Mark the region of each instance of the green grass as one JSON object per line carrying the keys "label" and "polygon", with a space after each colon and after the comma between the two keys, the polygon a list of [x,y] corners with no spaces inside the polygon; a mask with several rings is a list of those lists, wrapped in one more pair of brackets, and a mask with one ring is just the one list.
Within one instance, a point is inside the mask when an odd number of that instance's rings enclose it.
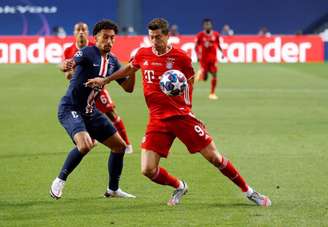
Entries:
{"label": "green grass", "polygon": [[99,146],[90,153],[70,177],[62,200],[54,201],[48,195],[49,185],[58,172],[68,152],[72,146],[70,139],[57,121],[56,113],[58,101],[64,93],[67,83],[55,65],[0,65],[0,226],[156,226],[164,225],[177,226],[213,226],[217,225],[250,226],[323,226],[328,224],[328,167],[328,64],[233,64],[220,66],[221,83],[219,91],[220,101],[208,101],[209,83],[197,83],[194,92],[194,111],[199,118],[206,123],[219,148],[240,170],[242,174],[253,187],[271,197],[274,205],[268,209],[254,206],[247,201],[236,187],[198,155],[189,155],[185,148],[179,141],[175,142],[168,159],[162,160],[162,164],[173,174],[185,179],[189,184],[190,192],[178,207],[167,207],[166,202],[172,190],[152,183],[140,174],[140,153],[138,148],[147,122],[147,112],[142,94],[140,80],[137,85],[136,92],[131,95],[125,93],[115,84],[109,85],[110,92],[117,105],[117,111],[124,120],[135,151],[134,155],[127,155],[121,183],[122,188],[138,196],[135,200],[106,199],[101,197],[106,187],[107,177],[106,167],[108,152],[103,146]]}

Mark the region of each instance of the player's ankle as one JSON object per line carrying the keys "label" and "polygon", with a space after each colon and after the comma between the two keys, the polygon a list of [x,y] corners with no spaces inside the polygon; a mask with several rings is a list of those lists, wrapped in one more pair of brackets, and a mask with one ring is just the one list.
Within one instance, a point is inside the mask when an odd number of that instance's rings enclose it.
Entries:
{"label": "player's ankle", "polygon": [[179,180],[178,179],[179,183],[179,187],[178,185],[177,189],[183,189],[184,188],[184,184],[183,181]]}
{"label": "player's ankle", "polygon": [[251,187],[249,187],[248,185],[248,187],[247,191],[243,192],[248,198],[254,191]]}

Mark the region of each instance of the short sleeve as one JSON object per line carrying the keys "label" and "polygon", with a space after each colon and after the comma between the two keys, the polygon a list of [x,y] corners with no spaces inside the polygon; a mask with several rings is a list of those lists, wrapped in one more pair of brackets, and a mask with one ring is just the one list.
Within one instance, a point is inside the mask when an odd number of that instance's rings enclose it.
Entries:
{"label": "short sleeve", "polygon": [[64,51],[62,58],[62,60],[66,60],[70,58],[69,55],[69,48],[66,48]]}
{"label": "short sleeve", "polygon": [[187,79],[191,78],[195,74],[194,70],[192,66],[192,62],[190,57],[189,57],[185,54],[184,53],[182,60],[182,71],[185,75]]}
{"label": "short sleeve", "polygon": [[137,69],[140,69],[141,62],[142,60],[141,50],[140,48],[131,60],[130,58],[132,66]]}

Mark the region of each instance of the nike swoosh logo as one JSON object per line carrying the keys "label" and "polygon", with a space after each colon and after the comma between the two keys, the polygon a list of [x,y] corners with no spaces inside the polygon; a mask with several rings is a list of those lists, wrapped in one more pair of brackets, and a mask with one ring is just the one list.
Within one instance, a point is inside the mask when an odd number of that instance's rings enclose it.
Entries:
{"label": "nike swoosh logo", "polygon": [[100,65],[98,64],[93,64],[94,67],[98,67]]}

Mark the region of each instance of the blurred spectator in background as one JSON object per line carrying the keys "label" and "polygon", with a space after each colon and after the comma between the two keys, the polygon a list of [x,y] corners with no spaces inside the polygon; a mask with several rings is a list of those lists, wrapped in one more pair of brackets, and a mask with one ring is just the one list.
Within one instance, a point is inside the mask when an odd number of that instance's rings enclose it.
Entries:
{"label": "blurred spectator in background", "polygon": [[221,35],[230,36],[230,35],[234,35],[234,31],[232,30],[228,24],[225,24],[222,29],[221,31]]}
{"label": "blurred spectator in background", "polygon": [[122,35],[136,35],[136,33],[133,26],[129,25],[130,26],[126,26],[122,27],[121,32]]}
{"label": "blurred spectator in background", "polygon": [[66,32],[62,26],[57,26],[53,27],[52,31],[52,35],[56,36],[60,38],[65,38],[66,36]]}
{"label": "blurred spectator in background", "polygon": [[136,33],[133,26],[128,26],[127,29],[127,35],[136,35]]}
{"label": "blurred spectator in background", "polygon": [[266,36],[267,37],[271,36],[271,34],[268,29],[268,28],[264,26],[262,27],[261,27],[258,33],[258,35],[262,36]]}
{"label": "blurred spectator in background", "polygon": [[170,27],[169,34],[171,36],[178,36],[179,34],[178,30],[178,26],[176,24],[172,24]]}

